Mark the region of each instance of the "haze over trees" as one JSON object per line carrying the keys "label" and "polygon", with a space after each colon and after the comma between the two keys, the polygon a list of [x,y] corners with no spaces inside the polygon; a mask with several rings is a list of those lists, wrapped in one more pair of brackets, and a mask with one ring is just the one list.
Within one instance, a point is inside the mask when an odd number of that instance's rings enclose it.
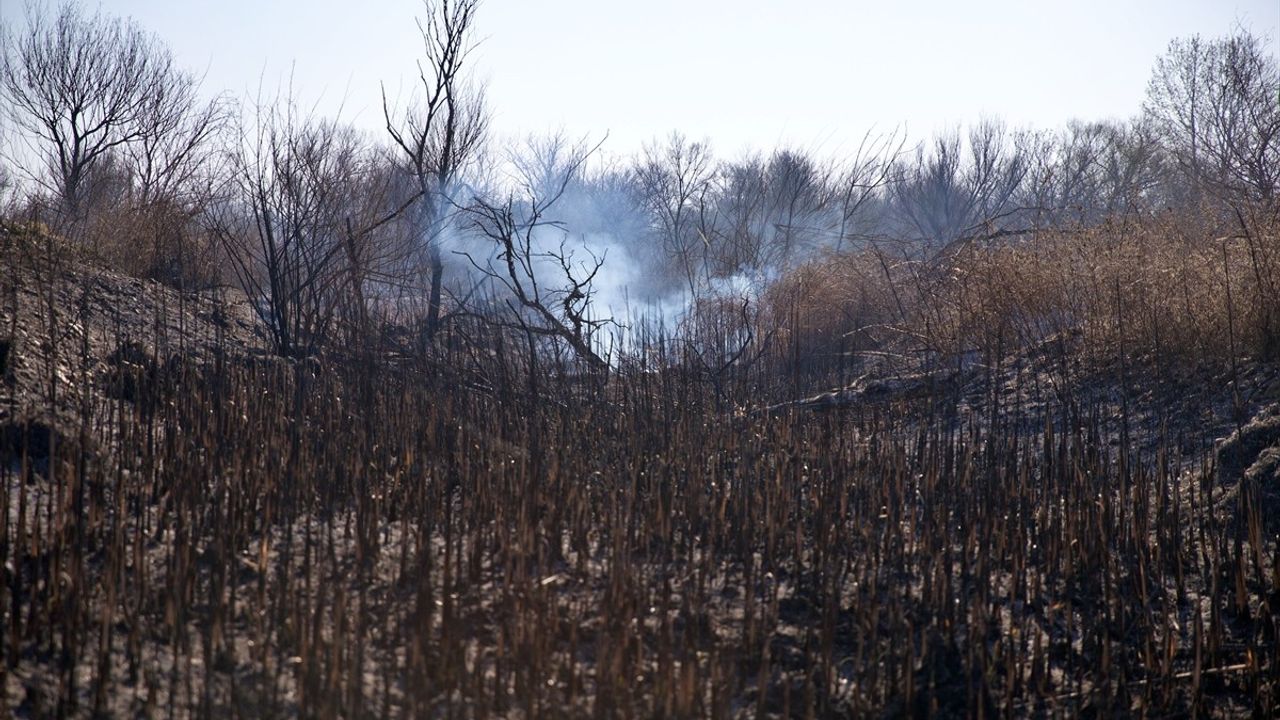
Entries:
{"label": "haze over trees", "polygon": [[[422,42],[414,89],[401,99],[383,94],[384,136],[360,134],[336,119],[311,117],[304,98],[261,90],[257,98],[210,97],[194,74],[177,66],[163,40],[128,21],[68,4],[31,11],[27,26],[7,29],[3,86],[11,125],[6,184],[23,188],[12,209],[81,235],[129,271],[185,285],[235,283],[256,299],[282,354],[310,354],[357,322],[366,333],[394,307],[397,322],[414,321],[421,351],[451,318],[491,317],[499,326],[528,322],[551,342],[566,341],[586,357],[599,354],[583,332],[616,315],[651,312],[672,323],[684,308],[733,294],[757,309],[769,285],[823,254],[872,252],[886,268],[931,261],[964,247],[1026,239],[1039,230],[1088,228],[1120,218],[1143,219],[1213,203],[1223,220],[1218,234],[1241,231],[1274,197],[1280,160],[1280,113],[1275,105],[1276,60],[1263,41],[1243,30],[1228,38],[1177,38],[1155,63],[1143,115],[1128,121],[1075,121],[1060,130],[1013,129],[997,118],[918,140],[896,132],[869,134],[852,158],[821,158],[786,148],[721,159],[711,143],[674,132],[658,136],[637,157],[600,166],[600,156],[567,157],[598,140],[553,139],[513,152],[490,143],[484,88],[470,74],[478,3],[464,0],[428,4],[417,23]],[[625,297],[632,305],[586,308],[583,299]],[[523,260],[509,236],[524,233]],[[556,205],[579,217],[565,223]]]}

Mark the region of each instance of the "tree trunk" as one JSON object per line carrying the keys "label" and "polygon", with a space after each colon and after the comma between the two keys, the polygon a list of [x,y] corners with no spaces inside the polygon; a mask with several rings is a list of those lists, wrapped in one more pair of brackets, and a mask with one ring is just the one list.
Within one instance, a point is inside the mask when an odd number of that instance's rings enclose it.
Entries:
{"label": "tree trunk", "polygon": [[443,264],[438,246],[433,246],[430,252],[429,264],[431,275],[428,309],[425,332],[425,340],[428,344],[433,340],[439,328],[440,323],[443,274]]}

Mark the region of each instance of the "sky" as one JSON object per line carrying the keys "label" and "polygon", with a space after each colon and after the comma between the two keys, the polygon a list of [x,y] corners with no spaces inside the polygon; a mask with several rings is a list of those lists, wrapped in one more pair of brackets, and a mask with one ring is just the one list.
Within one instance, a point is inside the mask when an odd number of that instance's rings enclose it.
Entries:
{"label": "sky", "polygon": [[[1057,127],[1072,119],[1126,118],[1138,113],[1152,65],[1171,39],[1198,33],[1212,38],[1246,26],[1280,48],[1280,0],[1085,0],[1049,3],[1032,0],[919,0],[912,2],[849,0],[651,0],[625,3],[596,0],[483,0],[476,22],[475,76],[486,83],[496,135],[509,138],[558,130],[599,140],[607,131],[606,152],[623,156],[674,130],[710,142],[722,154],[786,146],[824,154],[850,153],[866,132],[904,127],[913,138],[994,115],[1016,126]],[[205,89],[246,97],[291,81],[300,100],[372,132],[381,131],[380,82],[393,100],[409,92],[421,46],[413,18],[423,10],[420,0],[103,0],[101,10],[134,19],[167,41],[183,64],[205,75]],[[26,16],[25,0],[0,0],[0,20],[7,28]]]}

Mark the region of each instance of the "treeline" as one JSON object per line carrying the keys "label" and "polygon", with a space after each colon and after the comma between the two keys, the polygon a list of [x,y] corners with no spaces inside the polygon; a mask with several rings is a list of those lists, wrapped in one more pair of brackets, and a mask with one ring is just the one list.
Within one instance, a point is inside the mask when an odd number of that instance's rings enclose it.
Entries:
{"label": "treeline", "polygon": [[[1051,132],[1015,129],[994,118],[918,142],[899,132],[872,133],[847,157],[823,158],[789,148],[722,159],[709,144],[672,132],[629,159],[604,160],[593,141],[552,136],[507,149],[490,138],[485,89],[470,78],[478,0],[427,0],[420,21],[419,85],[405,103],[383,95],[384,134],[374,136],[312,113],[291,93],[241,98],[210,94],[161,40],[129,20],[87,12],[74,2],[32,16],[6,34],[0,84],[9,115],[6,161],[0,183],[11,220],[41,222],[128,272],[191,289],[232,283],[248,294],[280,353],[302,357],[334,344],[371,343],[395,326],[403,349],[430,353],[442,331],[459,322],[523,334],[597,364],[608,362],[613,333],[649,311],[680,328],[700,363],[716,369],[773,351],[836,357],[870,347],[947,356],[1034,342],[1072,327],[1111,332],[1130,307],[1129,331],[1186,320],[1176,333],[1147,328],[1156,346],[1184,333],[1193,343],[1224,318],[1234,325],[1231,339],[1263,351],[1277,344],[1277,183],[1280,178],[1280,72],[1264,41],[1244,30],[1220,39],[1176,39],[1155,63],[1142,114],[1130,120],[1078,121]],[[1235,283],[1231,304],[1217,297]]]}

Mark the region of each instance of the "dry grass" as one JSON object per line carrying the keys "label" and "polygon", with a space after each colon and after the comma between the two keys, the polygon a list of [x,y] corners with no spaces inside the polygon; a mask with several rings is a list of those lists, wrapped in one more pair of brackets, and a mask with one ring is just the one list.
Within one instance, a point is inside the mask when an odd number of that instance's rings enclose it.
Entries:
{"label": "dry grass", "polygon": [[[1277,315],[1280,305],[1280,224],[1259,220],[1208,228],[1171,215],[1136,223],[1115,222],[1091,229],[1048,231],[1009,240],[966,244],[927,261],[908,260],[877,247],[840,255],[824,255],[797,269],[769,290],[767,318],[781,337],[791,338],[811,356],[881,350],[931,355],[937,363],[973,354],[991,363],[1070,333],[1084,341],[1075,351],[1093,363],[1111,363],[1124,356],[1155,356],[1170,364],[1225,364],[1243,356],[1272,360],[1280,348]],[[784,342],[785,354],[794,354],[794,348]]]}
{"label": "dry grass", "polygon": [[[160,338],[115,337],[119,351],[104,365],[79,346],[45,347],[48,362],[83,363],[89,380],[61,388],[78,400],[75,421],[39,442],[9,432],[1,471],[0,708],[19,716],[377,717],[708,716],[1268,715],[1280,708],[1280,666],[1277,662],[1280,550],[1265,530],[1259,492],[1245,484],[1225,501],[1205,442],[1159,438],[1151,452],[1115,439],[1109,409],[1083,407],[1081,423],[1013,434],[968,414],[934,415],[898,405],[870,405],[837,414],[727,412],[779,370],[766,359],[743,369],[741,385],[708,383],[704,374],[669,371],[684,359],[652,354],[649,371],[592,374],[491,337],[482,351],[459,334],[441,339],[440,366],[332,355],[303,362],[256,358],[216,344],[160,363],[135,348],[174,346]],[[1034,319],[1079,302],[1091,343],[1110,343],[1106,296],[1080,298],[1080,285],[1144,247],[1140,234],[1104,256],[1101,250],[1007,248],[962,265],[988,283],[959,283],[937,327],[979,338],[977,318],[1015,309]],[[1160,273],[1138,268],[1120,292],[1151,299]],[[1117,319],[1137,342],[1148,342],[1142,312],[1131,304]],[[1211,252],[1162,256],[1211,273]],[[79,337],[112,329],[106,318],[81,315]],[[1186,333],[1216,317],[1210,309],[1187,318]],[[1079,258],[1084,270],[1060,275],[1062,257]],[[1172,345],[1172,319],[1159,318],[1160,338]],[[1237,328],[1244,343],[1251,316],[1241,309]],[[1031,277],[1049,283],[1019,295]]]}

